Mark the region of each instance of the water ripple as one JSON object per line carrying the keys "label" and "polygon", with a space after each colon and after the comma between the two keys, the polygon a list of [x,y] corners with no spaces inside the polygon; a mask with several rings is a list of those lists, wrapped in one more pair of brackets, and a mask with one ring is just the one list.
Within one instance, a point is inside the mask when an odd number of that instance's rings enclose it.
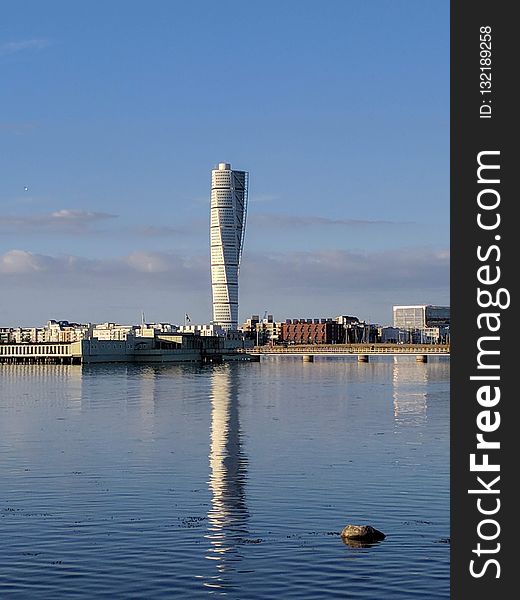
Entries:
{"label": "water ripple", "polygon": [[[374,360],[366,366],[350,360],[318,359],[312,364],[289,358],[272,358],[260,363],[206,367],[176,365],[0,366],[0,522],[3,534],[0,550],[0,597],[58,599],[128,598],[153,599],[224,597],[240,600],[277,598],[307,600],[326,598],[445,599],[449,597],[449,361],[441,358],[422,364],[406,358]],[[388,535],[383,542],[367,547],[343,543],[338,533],[348,523],[370,523]]]}

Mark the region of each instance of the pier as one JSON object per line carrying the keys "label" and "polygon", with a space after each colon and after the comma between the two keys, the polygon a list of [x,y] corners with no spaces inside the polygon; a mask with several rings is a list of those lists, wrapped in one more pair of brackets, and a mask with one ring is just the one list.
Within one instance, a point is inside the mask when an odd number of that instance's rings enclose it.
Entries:
{"label": "pier", "polygon": [[418,362],[427,362],[429,356],[450,356],[450,344],[387,344],[376,343],[372,344],[339,344],[289,345],[257,346],[247,352],[255,356],[303,356],[304,361],[312,362],[315,356],[355,356],[359,362],[368,363],[370,357],[381,356],[415,356]]}
{"label": "pier", "polygon": [[9,364],[79,364],[82,362],[81,343],[40,343],[0,344],[0,363]]}
{"label": "pier", "polygon": [[129,362],[142,363],[175,362],[210,363],[220,363],[228,361],[258,361],[260,357],[253,357],[241,347],[237,347],[234,341],[214,336],[201,336],[174,334],[159,334],[153,337],[129,337],[125,340],[111,340],[89,339],[73,342],[47,343],[0,343],[0,364],[56,364],[67,365],[93,363]]}

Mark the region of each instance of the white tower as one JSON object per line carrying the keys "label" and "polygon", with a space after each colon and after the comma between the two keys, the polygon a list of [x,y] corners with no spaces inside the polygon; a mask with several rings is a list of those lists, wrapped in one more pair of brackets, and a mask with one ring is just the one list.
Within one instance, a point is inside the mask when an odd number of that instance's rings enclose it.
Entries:
{"label": "white tower", "polygon": [[213,323],[226,331],[236,330],[238,325],[238,277],[245,230],[247,207],[248,183],[248,173],[244,171],[236,171],[231,169],[231,165],[227,163],[219,163],[216,168],[212,170],[210,234],[211,270],[213,309]]}

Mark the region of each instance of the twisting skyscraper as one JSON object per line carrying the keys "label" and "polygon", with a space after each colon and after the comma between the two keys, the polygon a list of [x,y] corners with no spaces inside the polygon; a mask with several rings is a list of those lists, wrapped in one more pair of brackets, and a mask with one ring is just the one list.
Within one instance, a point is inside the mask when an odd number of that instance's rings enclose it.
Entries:
{"label": "twisting skyscraper", "polygon": [[212,170],[211,193],[210,242],[211,256],[211,270],[213,309],[213,323],[227,331],[236,330],[238,325],[238,277],[246,223],[248,187],[248,172],[232,170],[229,163],[219,163],[216,168]]}

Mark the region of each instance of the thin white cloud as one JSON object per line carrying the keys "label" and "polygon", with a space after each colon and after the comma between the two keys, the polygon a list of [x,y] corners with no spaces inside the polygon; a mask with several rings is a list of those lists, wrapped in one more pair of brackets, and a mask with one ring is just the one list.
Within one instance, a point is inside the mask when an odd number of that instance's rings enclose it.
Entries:
{"label": "thin white cloud", "polygon": [[107,213],[93,212],[78,210],[62,209],[49,214],[50,219],[63,222],[91,222],[115,217],[115,215]]}
{"label": "thin white cloud", "polygon": [[46,39],[37,38],[35,39],[20,40],[7,42],[0,44],[0,56],[4,56],[26,51],[39,51],[51,45],[50,40]]}
{"label": "thin white cloud", "polygon": [[[449,254],[447,250],[437,251],[426,248],[403,248],[398,250],[381,252],[359,253],[348,251],[295,252],[260,254],[248,254],[244,259],[241,272],[241,288],[261,295],[266,290],[276,290],[277,295],[308,294],[365,292],[376,293],[382,290],[449,289]],[[0,272],[28,285],[40,285],[39,275],[45,279],[54,274],[61,283],[71,282],[92,288],[100,281],[109,286],[135,286],[138,281],[155,286],[196,290],[207,287],[209,278],[208,256],[187,257],[165,252],[139,251],[114,259],[89,259],[67,255],[61,256],[47,256],[16,249],[0,255]]]}
{"label": "thin white cloud", "polygon": [[66,256],[56,257],[34,253],[25,250],[13,249],[0,256],[0,273],[8,275],[27,275],[44,274],[49,273],[54,274],[72,272],[79,272],[84,269],[91,262],[87,259],[83,259],[72,256]]}
{"label": "thin white cloud", "polygon": [[258,213],[250,215],[250,221],[260,226],[281,227],[285,228],[290,227],[329,226],[348,226],[352,227],[359,226],[386,225],[408,225],[413,223],[411,222],[386,220],[356,219],[340,218],[337,219],[312,215],[305,216],[270,213]]}
{"label": "thin white cloud", "polygon": [[172,266],[172,257],[162,253],[146,252],[134,252],[125,259],[124,260],[129,267],[139,272],[150,273],[165,273],[169,272]]}
{"label": "thin white cloud", "polygon": [[76,233],[83,232],[96,223],[112,219],[118,216],[109,213],[67,209],[61,209],[50,213],[22,215],[0,215],[0,232],[5,233],[21,233],[25,232],[52,233]]}
{"label": "thin white cloud", "polygon": [[310,252],[295,252],[246,255],[242,272],[242,285],[256,289],[260,284],[289,292],[313,292],[318,293],[330,291],[348,293],[354,291],[392,289],[449,288],[449,251],[437,251],[426,248],[401,248],[403,249],[362,253],[342,250]]}
{"label": "thin white cloud", "polygon": [[43,257],[43,262],[38,255],[22,250],[13,249],[0,256],[0,273],[7,274],[21,274],[32,273],[45,270],[45,262],[49,257]]}
{"label": "thin white cloud", "polygon": [[[166,225],[158,225],[154,224],[148,225],[100,228],[99,225],[110,222],[118,217],[118,215],[104,212],[68,209],[61,209],[47,213],[13,214],[0,214],[0,233],[7,235],[28,234],[45,234],[50,235],[63,234],[68,235],[94,233],[98,235],[104,233],[112,235],[129,235],[147,238],[163,238],[193,235],[189,227],[179,228]],[[18,204],[29,202],[30,196],[24,196],[17,200]]]}
{"label": "thin white cloud", "polygon": [[70,285],[94,290],[98,284],[104,288],[132,288],[143,285],[152,285],[158,287],[198,289],[202,286],[206,286],[209,276],[209,270],[206,257],[184,257],[171,253],[147,251],[137,251],[125,256],[114,258],[92,259],[68,255],[53,256],[34,253],[24,250],[14,249],[0,255],[0,274],[10,277],[8,281],[28,287],[34,286],[38,288],[52,277],[54,289]]}
{"label": "thin white cloud", "polygon": [[169,226],[147,225],[149,226],[144,226],[138,227],[132,230],[135,234],[147,237],[168,237],[172,236],[185,235],[188,233],[186,229],[180,229]]}
{"label": "thin white cloud", "polygon": [[[188,257],[166,252],[137,251],[117,258],[90,259],[69,255],[53,256],[38,254],[19,249],[14,249],[0,255],[0,276],[4,305],[4,317],[15,323],[43,322],[51,316],[59,314],[76,321],[131,320],[145,307],[163,320],[181,319],[186,311],[205,322],[209,317],[211,292],[208,255]],[[278,317],[311,316],[329,316],[333,314],[351,314],[385,323],[391,319],[391,305],[404,302],[445,302],[449,295],[449,254],[446,250],[436,251],[426,248],[403,248],[389,252],[359,253],[342,251],[247,254],[243,261],[240,280],[241,318],[267,307]]]}

